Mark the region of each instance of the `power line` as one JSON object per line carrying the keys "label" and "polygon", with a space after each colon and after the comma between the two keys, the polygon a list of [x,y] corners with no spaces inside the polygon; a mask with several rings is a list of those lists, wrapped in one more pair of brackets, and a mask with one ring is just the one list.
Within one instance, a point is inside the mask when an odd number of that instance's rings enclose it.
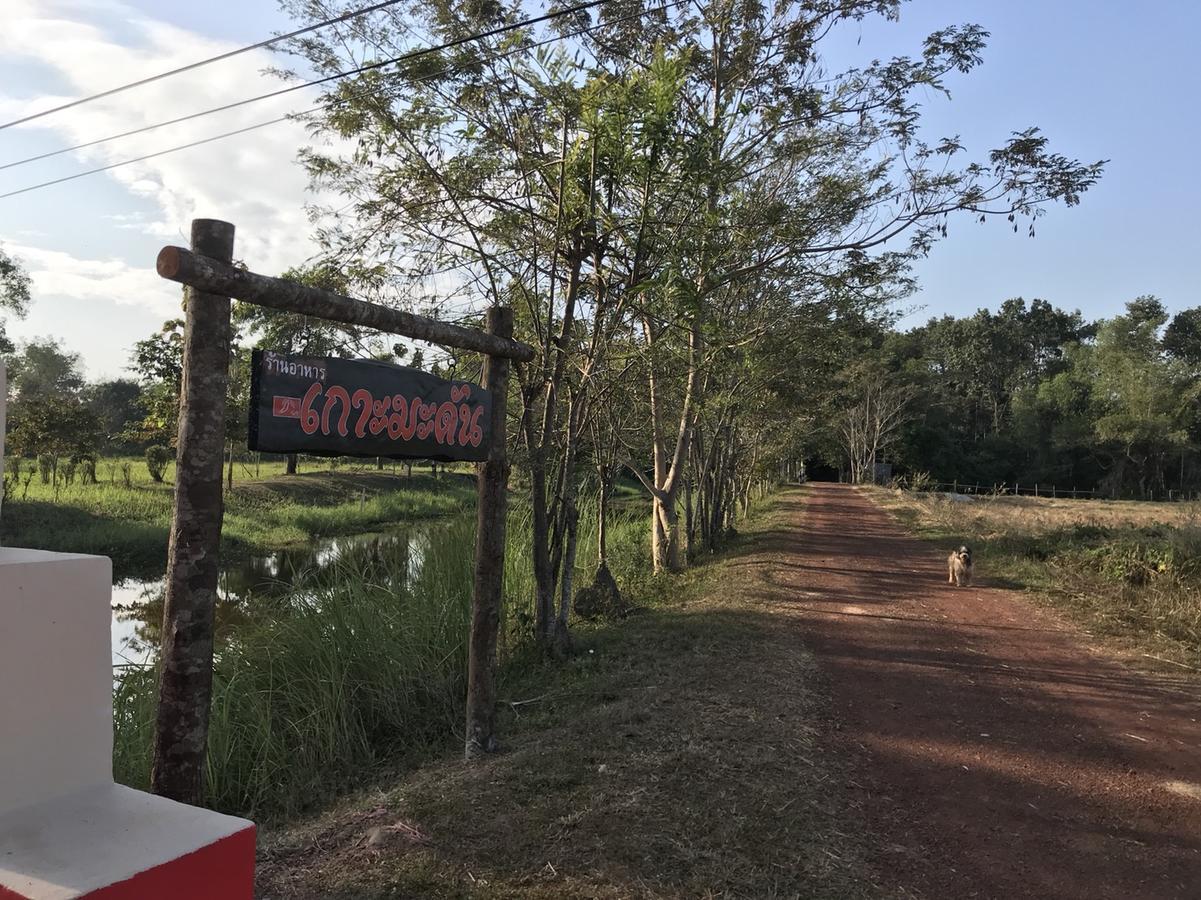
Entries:
{"label": "power line", "polygon": [[32,191],[128,165],[248,132],[288,120],[289,115],[205,138],[145,155],[104,166],[1,194],[0,200]]}
{"label": "power line", "polygon": [[[315,106],[301,111],[155,152],[0,194],[0,200],[129,165],[259,129],[334,106],[350,98],[346,98]],[[139,129],[86,143],[77,146],[0,166],[3,169],[124,137],[253,102],[271,95],[258,97],[156,124]],[[476,62],[494,62],[556,41],[578,36],[598,29],[643,16],[643,11],[602,23],[599,23],[486,57]],[[462,64],[420,77],[412,80],[422,81],[466,68],[468,64]],[[524,24],[532,24],[554,16],[567,14],[576,10],[570,9],[512,26],[505,26],[503,30],[509,30]],[[674,0],[662,6],[664,10],[680,5],[688,0]],[[583,7],[595,6],[608,0],[594,0]],[[463,41],[491,36],[486,34],[458,40]],[[440,48],[430,48],[422,52],[432,52]]]}
{"label": "power line", "polygon": [[[609,0],[589,0],[577,6],[496,28],[486,32],[461,38],[433,47],[423,48],[380,61],[244,99],[160,122],[0,165],[0,170],[12,168],[105,143],[122,138],[128,137],[281,96],[304,88],[313,87],[456,47],[466,43],[480,40],[597,6]],[[531,45],[535,47],[550,42],[549,40]],[[563,39],[559,36],[550,40]]]}
{"label": "power line", "polygon": [[385,0],[371,6],[348,12],[339,16],[215,56],[110,89],[8,122],[0,125],[2,130],[100,99],[220,61],[281,42],[325,27],[355,18],[398,4],[402,0]]}

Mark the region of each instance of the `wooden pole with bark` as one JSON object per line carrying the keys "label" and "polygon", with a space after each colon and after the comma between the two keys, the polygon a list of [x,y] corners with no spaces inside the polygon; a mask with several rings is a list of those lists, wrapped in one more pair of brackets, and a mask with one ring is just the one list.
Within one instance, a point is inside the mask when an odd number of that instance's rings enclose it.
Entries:
{"label": "wooden pole with bark", "polygon": [[[187,286],[174,506],[169,541],[162,637],[158,705],[150,786],[155,793],[183,803],[197,804],[201,801],[212,682],[213,624],[218,579],[218,551],[223,513],[222,471],[231,333],[230,297]],[[234,225],[220,221],[199,219],[192,221],[191,242],[194,253],[229,264],[233,255]]]}
{"label": "wooden pole with bark", "polygon": [[288,280],[266,276],[235,267],[227,261],[169,245],[160,251],[156,264],[158,274],[163,278],[271,308],[389,332],[415,339],[522,361],[531,361],[534,356],[533,348],[510,337],[503,338],[479,330],[455,325],[337,294],[333,292]]}
{"label": "wooden pole with bark", "polygon": [[[490,430],[492,438],[488,459],[479,465],[477,479],[478,506],[469,651],[465,754],[467,760],[476,759],[496,749],[495,726],[496,686],[495,680],[496,648],[502,598],[506,530],[508,463],[506,451],[509,359],[499,356],[487,356],[483,372],[483,387],[492,393]],[[512,309],[492,306],[487,312],[486,329],[489,335],[508,340],[514,330]]]}

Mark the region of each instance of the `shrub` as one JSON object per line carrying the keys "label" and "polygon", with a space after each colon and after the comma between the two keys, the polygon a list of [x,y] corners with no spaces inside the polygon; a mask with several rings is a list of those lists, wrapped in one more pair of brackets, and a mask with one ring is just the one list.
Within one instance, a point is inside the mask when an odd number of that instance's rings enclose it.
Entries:
{"label": "shrub", "polygon": [[79,458],[81,483],[86,484],[97,484],[96,465],[96,460],[94,456],[86,455]]}
{"label": "shrub", "polygon": [[127,461],[120,462],[120,469],[123,483],[126,488],[132,488],[132,464]]}
{"label": "shrub", "polygon": [[934,489],[935,483],[928,472],[914,472],[909,479],[909,490],[916,492],[928,492]]}
{"label": "shrub", "polygon": [[148,470],[152,480],[158,483],[163,482],[167,465],[174,460],[174,455],[169,448],[161,445],[152,445],[145,451],[145,457]]}
{"label": "shrub", "polygon": [[60,473],[62,477],[63,481],[66,486],[70,486],[74,483],[77,467],[76,459],[70,458],[63,462],[60,468]]}
{"label": "shrub", "polygon": [[47,453],[38,454],[37,461],[37,465],[40,478],[42,484],[49,484],[55,472],[57,460],[54,455]]}
{"label": "shrub", "polygon": [[20,481],[20,477],[22,473],[22,462],[21,457],[15,456],[5,462],[3,478],[3,500],[7,500],[15,496],[15,490]]}

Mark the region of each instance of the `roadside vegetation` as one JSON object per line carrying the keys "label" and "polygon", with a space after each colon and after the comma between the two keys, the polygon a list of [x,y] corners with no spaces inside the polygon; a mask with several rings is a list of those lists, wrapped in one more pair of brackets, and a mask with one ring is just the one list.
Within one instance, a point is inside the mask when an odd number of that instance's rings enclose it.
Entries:
{"label": "roadside vegetation", "polygon": [[1104,637],[1149,665],[1157,661],[1201,671],[1201,504],[1073,500],[1004,496],[973,497],[878,488],[865,488],[919,535],[947,545],[964,541],[973,547],[978,576],[982,583],[1028,590],[1038,599],[1066,613],[1089,632]]}
{"label": "roadside vegetation", "polygon": [[[269,610],[252,601],[241,610],[235,625],[217,636],[205,801],[216,809],[275,821],[323,801],[381,767],[394,768],[461,748],[475,523],[474,515],[463,513],[430,526],[403,551],[369,560],[350,553],[331,567],[299,577],[291,593],[269,599]],[[142,789],[148,786],[158,676],[153,665],[118,668],[115,680],[115,774],[119,781]],[[505,672],[537,659],[528,652],[533,574],[528,552],[530,523],[518,512],[512,516],[499,656]],[[610,562],[625,584],[634,586],[641,601],[653,601],[656,587],[643,553],[648,537],[644,504],[613,516],[608,537]],[[583,583],[597,561],[595,529],[584,530],[578,577]]]}
{"label": "roadside vegetation", "polygon": [[768,500],[726,550],[681,575],[659,577],[654,601],[625,619],[577,627],[578,654],[550,672],[519,657],[504,669],[501,690],[503,750],[478,767],[444,757],[410,772],[386,772],[316,817],[264,831],[259,864],[259,895],[277,900],[401,897],[450,898],[868,897],[880,895],[867,867],[866,838],[847,825],[848,811],[839,806],[839,770],[819,749],[826,718],[819,676],[783,609],[771,607],[771,533],[781,527],[779,507]]}

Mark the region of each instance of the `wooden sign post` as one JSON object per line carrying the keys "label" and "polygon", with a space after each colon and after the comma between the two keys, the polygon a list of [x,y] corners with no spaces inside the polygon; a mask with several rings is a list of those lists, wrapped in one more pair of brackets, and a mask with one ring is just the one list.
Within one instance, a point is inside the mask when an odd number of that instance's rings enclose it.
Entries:
{"label": "wooden sign post", "polygon": [[[496,645],[503,588],[503,574],[506,539],[507,486],[509,467],[506,452],[506,417],[509,359],[490,355],[485,361],[483,387],[492,394],[491,423],[492,440],[487,460],[478,466],[478,500],[472,614],[469,649],[465,758],[471,760],[495,749],[495,683]],[[512,335],[513,319],[511,309],[493,307],[488,310],[486,322],[488,333],[507,339]]]}
{"label": "wooden sign post", "polygon": [[[159,692],[151,780],[154,793],[197,806],[201,800],[212,684],[213,626],[218,579],[218,551],[223,514],[222,470],[231,333],[230,295],[189,286],[184,290],[185,318],[174,503],[169,541],[161,650]],[[234,227],[228,223],[201,219],[192,222],[191,239],[194,251],[228,263],[232,259]]]}
{"label": "wooden sign post", "polygon": [[503,573],[508,462],[506,452],[507,379],[510,360],[532,361],[534,349],[512,339],[512,310],[489,308],[486,331],[464,328],[232,266],[233,225],[209,220],[193,221],[191,250],[166,246],[157,257],[158,275],[187,286],[183,378],[179,430],[179,462],[168,564],[168,594],[164,612],[161,680],[152,787],[156,793],[195,804],[201,796],[211,688],[213,641],[212,629],[222,508],[221,450],[224,433],[224,401],[229,360],[230,298],[487,354],[483,388],[491,394],[488,410],[490,440],[484,460],[477,464],[478,518],[469,655],[466,756],[470,760],[495,747],[495,658]]}

